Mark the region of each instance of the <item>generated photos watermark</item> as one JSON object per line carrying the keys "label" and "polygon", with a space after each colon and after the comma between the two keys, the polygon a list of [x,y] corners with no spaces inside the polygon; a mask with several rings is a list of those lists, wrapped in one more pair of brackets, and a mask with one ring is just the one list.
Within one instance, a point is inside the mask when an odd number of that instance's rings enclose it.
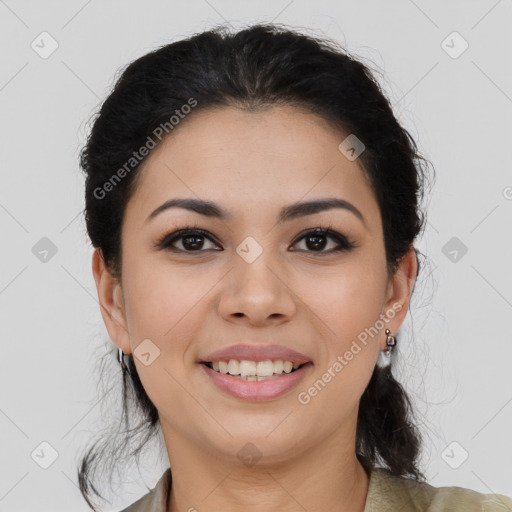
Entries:
{"label": "generated photos watermark", "polygon": [[306,405],[325,388],[328,383],[337,376],[362,349],[358,341],[364,346],[366,346],[370,338],[374,338],[378,334],[379,334],[388,322],[395,317],[396,313],[402,309],[402,305],[397,301],[385,313],[381,313],[378,320],[371,327],[367,327],[357,335],[357,341],[353,340],[348,350],[345,351],[343,355],[338,355],[336,359],[315,383],[306,390],[299,393],[297,399],[302,405]]}
{"label": "generated photos watermark", "polygon": [[100,187],[96,187],[93,192],[94,197],[99,200],[105,198],[108,192],[110,192],[149,154],[150,150],[155,148],[157,144],[156,139],[160,141],[176,127],[197,104],[197,100],[193,98],[189,98],[187,103],[183,104],[180,108],[175,110],[175,115],[170,116],[169,120],[162,123],[153,130],[152,134],[147,137],[146,141],[138,150],[133,152],[131,157]]}

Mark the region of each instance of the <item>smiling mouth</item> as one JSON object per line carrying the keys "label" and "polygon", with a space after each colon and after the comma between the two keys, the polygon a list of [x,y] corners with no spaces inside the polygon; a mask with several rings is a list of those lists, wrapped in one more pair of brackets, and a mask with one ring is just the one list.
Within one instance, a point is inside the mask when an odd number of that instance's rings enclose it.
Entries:
{"label": "smiling mouth", "polygon": [[305,366],[311,366],[311,362],[300,364],[293,364],[292,362],[279,360],[275,361],[266,361],[259,363],[244,360],[240,361],[232,360],[227,361],[209,362],[201,363],[216,372],[239,380],[260,382],[285,377],[293,373]]}

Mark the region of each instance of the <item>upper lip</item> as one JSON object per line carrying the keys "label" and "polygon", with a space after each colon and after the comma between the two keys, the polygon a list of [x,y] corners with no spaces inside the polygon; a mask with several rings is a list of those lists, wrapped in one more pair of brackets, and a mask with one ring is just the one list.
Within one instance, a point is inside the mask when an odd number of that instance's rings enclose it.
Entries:
{"label": "upper lip", "polygon": [[255,344],[238,344],[217,350],[209,354],[198,362],[202,363],[220,361],[229,361],[230,359],[239,360],[261,361],[272,360],[277,360],[290,361],[296,364],[302,364],[310,362],[310,358],[301,353],[281,345]]}

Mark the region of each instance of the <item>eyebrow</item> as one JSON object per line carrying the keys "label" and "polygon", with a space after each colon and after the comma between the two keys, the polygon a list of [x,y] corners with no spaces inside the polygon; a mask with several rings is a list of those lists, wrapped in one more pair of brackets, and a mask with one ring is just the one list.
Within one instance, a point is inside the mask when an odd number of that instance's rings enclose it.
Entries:
{"label": "eyebrow", "polygon": [[[301,217],[318,213],[327,210],[335,208],[341,208],[350,211],[362,221],[366,225],[365,220],[360,210],[351,203],[343,199],[337,198],[328,198],[324,199],[318,199],[306,202],[299,202],[283,207],[278,216],[278,223],[282,223],[288,221]],[[165,202],[154,210],[147,218],[145,224],[163,211],[173,208],[181,208],[209,217],[215,218],[221,220],[233,220],[233,215],[225,210],[215,203],[205,200],[190,198],[174,198]]]}

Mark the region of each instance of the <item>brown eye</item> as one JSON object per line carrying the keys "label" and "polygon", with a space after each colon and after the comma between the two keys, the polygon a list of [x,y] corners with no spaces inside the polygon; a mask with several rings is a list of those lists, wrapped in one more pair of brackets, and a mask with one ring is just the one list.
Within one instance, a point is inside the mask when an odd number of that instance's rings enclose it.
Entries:
{"label": "brown eye", "polygon": [[[330,229],[316,228],[305,233],[298,241],[305,240],[306,252],[330,253],[348,250],[357,247],[349,241],[345,236]],[[329,250],[324,250],[328,244],[327,239],[332,239],[335,243],[334,247]]]}
{"label": "brown eye", "polygon": [[[212,237],[208,236],[206,231],[198,229],[183,229],[165,236],[159,241],[155,245],[160,248],[185,252],[200,252],[204,249],[205,241],[206,240],[212,241]],[[175,247],[175,242],[180,242],[183,248]]]}

